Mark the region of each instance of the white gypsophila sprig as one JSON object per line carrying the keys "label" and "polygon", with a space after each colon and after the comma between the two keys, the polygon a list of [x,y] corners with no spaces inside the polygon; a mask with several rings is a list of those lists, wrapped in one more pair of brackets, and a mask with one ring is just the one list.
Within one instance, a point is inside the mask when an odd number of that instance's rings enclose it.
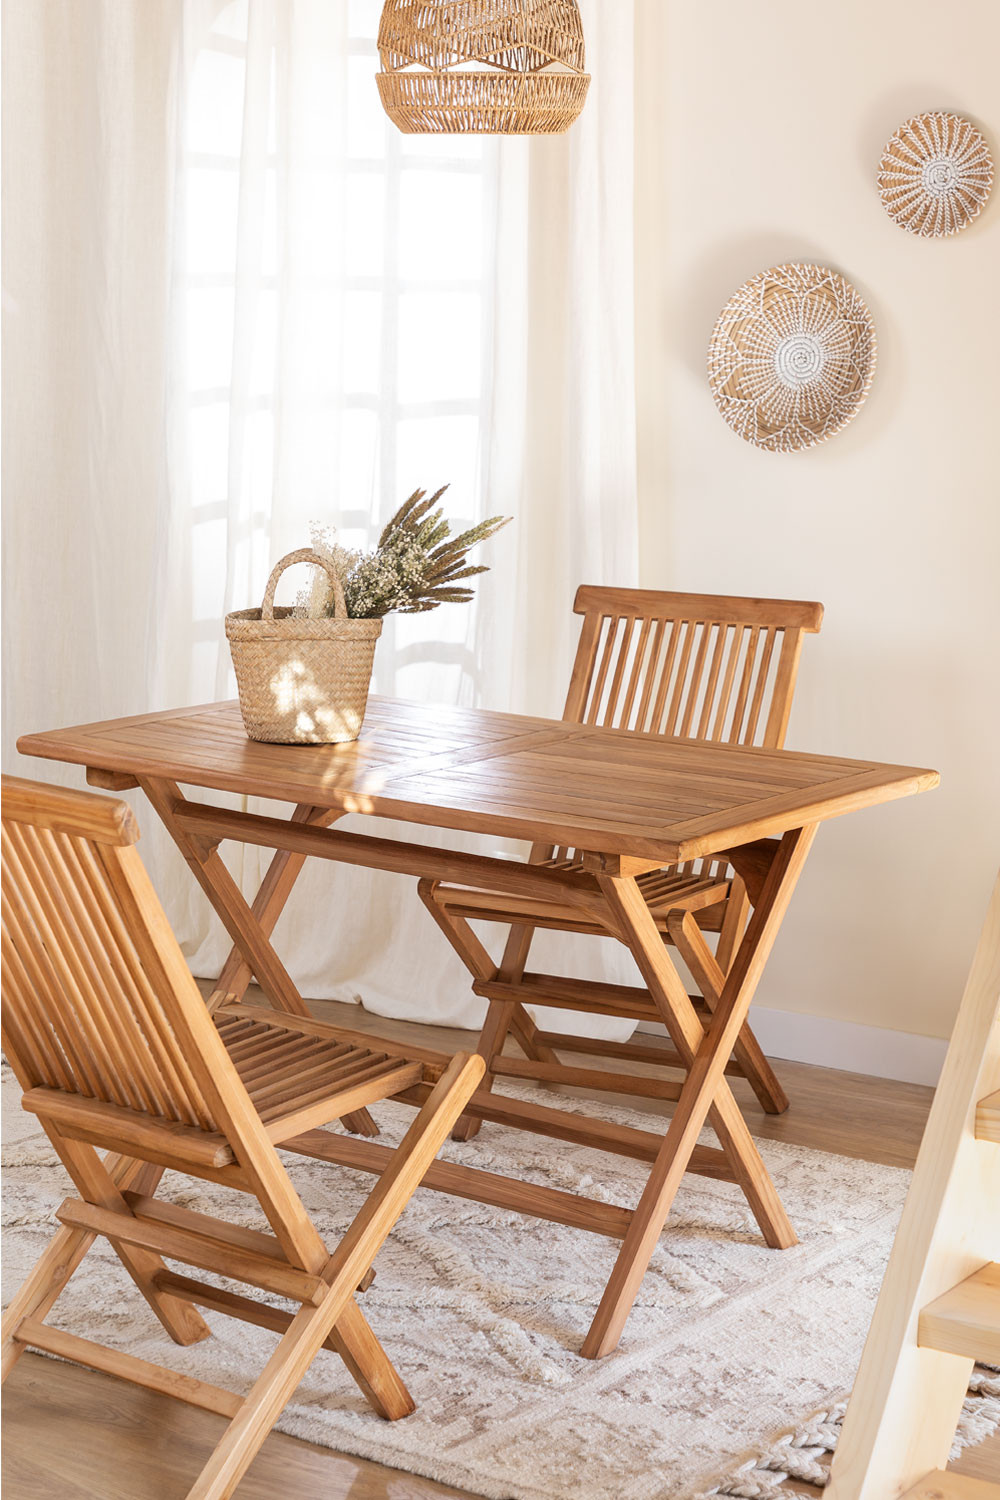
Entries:
{"label": "white gypsophila sprig", "polygon": [[[347,588],[347,580],[365,556],[361,551],[346,548],[336,541],[336,528],[314,521],[309,526],[312,550],[333,564],[343,587]],[[294,613],[297,617],[319,618],[335,615],[335,603],[332,584],[325,569],[314,566],[310,583],[301,590],[295,601]]]}
{"label": "white gypsophila sprig", "polygon": [[346,582],[345,595],[349,615],[353,618],[374,618],[404,608],[409,602],[415,589],[421,584],[426,570],[426,551],[412,538],[404,536],[392,539],[373,553],[363,557]]}

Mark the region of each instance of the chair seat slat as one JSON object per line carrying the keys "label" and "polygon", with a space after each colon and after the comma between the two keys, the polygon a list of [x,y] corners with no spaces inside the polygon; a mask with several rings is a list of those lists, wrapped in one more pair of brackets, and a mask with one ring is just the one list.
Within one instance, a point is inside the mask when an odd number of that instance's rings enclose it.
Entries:
{"label": "chair seat slat", "polygon": [[372,1102],[419,1082],[422,1070],[415,1064],[401,1064],[396,1060],[382,1059],[354,1069],[337,1080],[333,1088],[325,1081],[318,1082],[311,1088],[307,1084],[301,1088],[290,1086],[288,1090],[260,1103],[257,1107],[262,1119],[269,1124],[305,1107],[333,1104],[338,1111],[346,1108],[343,1101],[350,1092],[363,1087],[371,1096],[367,1102]]}

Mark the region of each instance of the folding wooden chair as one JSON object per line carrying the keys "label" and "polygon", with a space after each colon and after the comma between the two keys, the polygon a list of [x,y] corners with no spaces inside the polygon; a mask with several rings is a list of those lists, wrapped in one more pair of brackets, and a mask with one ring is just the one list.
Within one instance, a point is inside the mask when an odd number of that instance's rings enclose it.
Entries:
{"label": "folding wooden chair", "polygon": [[[784,744],[804,634],[819,631],[824,609],[819,603],[581,586],[573,608],[584,619],[562,719],[647,734],[775,748]],[[649,1021],[663,1019],[646,988],[602,984],[524,972],[536,928],[617,937],[613,930],[582,918],[578,908],[423,880],[419,894],[479,986],[487,982],[493,994],[478,1046],[491,1074],[676,1099],[679,1085],[668,1080],[566,1065],[560,1052],[684,1067],[680,1053],[651,1037],[619,1042],[540,1031],[524,1007],[532,998],[532,986],[545,991],[543,1005]],[[706,1027],[744,930],[758,887],[715,859],[707,859],[644,874],[637,880],[665,943],[676,946],[700,992],[695,1001]],[[747,1077],[765,1111],[778,1114],[788,1107],[788,1099],[748,1025],[743,1028],[726,1071]],[[509,930],[500,964],[495,966],[468,925],[471,920],[505,924]],[[528,861],[567,870],[580,865],[579,851],[535,844]],[[455,1139],[470,1139],[481,1122],[465,1117],[456,1128]],[[508,1032],[514,1036],[527,1060],[502,1056]],[[703,934],[718,934],[714,954]]]}
{"label": "folding wooden chair", "polygon": [[[330,1254],[293,1186],[275,1147],[289,1138],[425,1083],[425,1066],[314,1022],[299,1030],[292,1018],[207,1011],[138,856],[135,818],[123,802],[4,777],[2,818],[3,874],[4,1047],[24,1091],[23,1105],[37,1115],[78,1192],[57,1210],[61,1228],[7,1311],[2,1334],[4,1379],[25,1347],[43,1350],[223,1414],[230,1422],[188,1500],[219,1500],[231,1494],[319,1349],[336,1350],[377,1412],[389,1420],[409,1414],[414,1403],[353,1298],[370,1281],[372,1261],[483,1075],[482,1059],[460,1054],[447,1065],[339,1246]],[[182,1345],[209,1335],[198,1305],[280,1332],[279,1344],[246,1398],[48,1326],[46,1317],[98,1234],[105,1236],[167,1333]],[[238,1189],[256,1198],[274,1234],[248,1230],[156,1197],[165,1167]],[[167,1269],[163,1257],[232,1278],[301,1304],[294,1314]]]}

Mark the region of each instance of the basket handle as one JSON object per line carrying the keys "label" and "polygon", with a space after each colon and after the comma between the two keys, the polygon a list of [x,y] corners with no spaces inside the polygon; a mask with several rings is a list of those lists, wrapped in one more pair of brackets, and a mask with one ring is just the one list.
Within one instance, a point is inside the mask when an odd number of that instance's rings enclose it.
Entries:
{"label": "basket handle", "polygon": [[278,581],[285,570],[291,566],[301,563],[308,562],[324,568],[332,584],[335,604],[335,619],[347,619],[347,609],[341,580],[332,562],[310,548],[303,548],[287,554],[276,564],[271,573],[265,591],[261,608],[261,620],[273,620],[274,598]]}

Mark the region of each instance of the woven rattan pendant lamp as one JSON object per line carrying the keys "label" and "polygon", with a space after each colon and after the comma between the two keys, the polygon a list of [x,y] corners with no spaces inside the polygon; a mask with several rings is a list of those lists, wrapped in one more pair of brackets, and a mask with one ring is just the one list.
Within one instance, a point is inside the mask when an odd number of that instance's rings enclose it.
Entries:
{"label": "woven rattan pendant lamp", "polygon": [[583,29],[576,0],[385,0],[378,37],[382,70],[377,77],[383,108],[404,133],[499,134],[552,134],[564,132],[581,112],[591,78],[585,71]]}

